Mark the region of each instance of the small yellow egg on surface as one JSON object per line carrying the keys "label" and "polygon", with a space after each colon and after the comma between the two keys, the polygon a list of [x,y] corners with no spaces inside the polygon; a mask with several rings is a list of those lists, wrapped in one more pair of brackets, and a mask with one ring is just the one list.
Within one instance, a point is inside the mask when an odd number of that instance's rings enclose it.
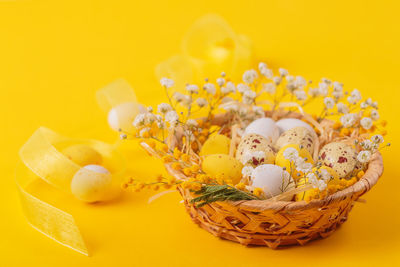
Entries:
{"label": "small yellow egg on surface", "polygon": [[307,164],[308,163],[314,164],[314,161],[311,155],[308,151],[308,150],[304,148],[300,149],[300,146],[296,144],[288,144],[280,149],[276,155],[275,164],[282,167],[285,167],[286,169],[292,176],[295,180],[296,179],[304,174],[301,172],[297,171],[293,163],[289,162],[291,161],[287,159],[284,156],[284,151],[288,148],[292,148],[296,149],[299,153],[299,156],[306,160]]}
{"label": "small yellow egg on surface", "polygon": [[225,180],[232,180],[233,184],[238,184],[242,177],[241,171],[243,166],[239,161],[232,157],[228,155],[224,154],[216,154],[210,155],[205,157],[204,161],[202,163],[202,168],[205,173],[209,175],[213,178],[219,177]]}
{"label": "small yellow egg on surface", "polygon": [[140,110],[140,106],[138,104],[131,102],[126,102],[128,103],[123,103],[118,105],[114,107],[109,111],[107,119],[108,119],[109,126],[115,131],[117,131],[121,130],[125,132],[132,133],[134,129],[132,123],[137,115],[138,115]]}
{"label": "small yellow egg on surface", "polygon": [[119,191],[119,187],[113,184],[112,176],[108,170],[103,167],[99,165],[87,165],[79,170],[74,176],[71,182],[71,191],[74,196],[81,200],[85,202],[92,203],[100,201],[104,201],[109,200],[116,196]]}
{"label": "small yellow egg on surface", "polygon": [[101,164],[102,160],[102,158],[101,154],[91,147],[87,145],[83,144],[78,144],[70,146],[69,146],[62,150],[62,153],[71,160],[77,164],[81,166],[83,166],[93,164]]}
{"label": "small yellow egg on surface", "polygon": [[203,145],[199,154],[201,156],[205,156],[215,154],[229,154],[230,144],[230,139],[224,135],[216,134],[211,136],[207,139]]}

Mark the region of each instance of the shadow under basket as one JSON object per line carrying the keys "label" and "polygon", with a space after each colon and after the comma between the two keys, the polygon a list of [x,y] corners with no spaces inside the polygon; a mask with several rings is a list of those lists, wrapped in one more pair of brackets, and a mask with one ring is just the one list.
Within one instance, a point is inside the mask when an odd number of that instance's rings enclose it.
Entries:
{"label": "shadow under basket", "polygon": [[[183,198],[186,209],[195,223],[215,236],[245,245],[266,246],[273,249],[288,245],[303,245],[312,240],[327,237],[346,221],[354,203],[376,183],[383,172],[383,164],[380,152],[374,154],[364,175],[357,183],[341,191],[335,193],[321,200],[313,200],[308,203],[304,201],[297,202],[262,200],[251,200],[231,202],[216,202],[205,205],[199,208],[189,201],[195,196],[188,189],[178,188]],[[167,169],[172,175],[177,174],[166,165]]]}

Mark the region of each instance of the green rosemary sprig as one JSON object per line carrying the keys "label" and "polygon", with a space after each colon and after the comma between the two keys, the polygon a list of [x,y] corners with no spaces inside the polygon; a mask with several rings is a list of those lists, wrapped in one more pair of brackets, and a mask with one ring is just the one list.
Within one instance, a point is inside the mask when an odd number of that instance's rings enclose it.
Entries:
{"label": "green rosemary sprig", "polygon": [[193,192],[199,196],[191,200],[191,203],[196,203],[196,207],[201,207],[207,204],[218,201],[228,201],[251,200],[255,200],[259,198],[252,194],[239,190],[232,186],[226,185],[203,185],[200,190]]}

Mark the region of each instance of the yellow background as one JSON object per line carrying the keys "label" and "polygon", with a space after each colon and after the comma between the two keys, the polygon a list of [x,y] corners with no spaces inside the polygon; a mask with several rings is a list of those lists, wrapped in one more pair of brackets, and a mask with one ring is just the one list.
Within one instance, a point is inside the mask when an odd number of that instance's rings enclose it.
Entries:
{"label": "yellow background", "polygon": [[[169,266],[189,265],[208,266],[279,266],[287,264],[324,266],[330,264],[338,266],[377,265],[393,266],[400,263],[400,221],[398,200],[400,185],[398,174],[400,133],[399,105],[400,38],[399,7],[395,1],[285,1],[276,1],[93,1],[0,1],[0,90],[1,138],[0,169],[2,173],[0,181],[0,266],[112,266],[116,265]],[[148,205],[146,200],[152,193],[128,194],[114,203],[91,206],[72,201],[63,201],[64,197],[50,191],[45,194],[45,199],[74,214],[92,253],[90,258],[61,246],[32,229],[23,217],[13,177],[19,148],[38,127],[43,125],[70,137],[91,137],[114,143],[116,135],[108,129],[104,116],[96,104],[94,95],[96,90],[117,78],[124,77],[132,84],[141,102],[153,105],[165,99],[154,73],[154,67],[159,62],[178,52],[181,38],[195,19],[209,12],[220,13],[237,32],[247,34],[254,42],[257,55],[262,55],[271,67],[283,66],[292,73],[315,79],[326,77],[343,82],[348,89],[356,88],[380,102],[380,114],[389,120],[387,139],[393,143],[393,147],[384,152],[385,172],[380,182],[365,197],[367,204],[356,204],[347,223],[328,239],[313,242],[306,246],[274,251],[266,248],[246,248],[234,243],[220,240],[200,229],[190,221],[177,193],[168,195]],[[138,160],[131,162],[138,177],[151,176],[162,169],[159,163],[145,155],[141,150],[133,148]]]}

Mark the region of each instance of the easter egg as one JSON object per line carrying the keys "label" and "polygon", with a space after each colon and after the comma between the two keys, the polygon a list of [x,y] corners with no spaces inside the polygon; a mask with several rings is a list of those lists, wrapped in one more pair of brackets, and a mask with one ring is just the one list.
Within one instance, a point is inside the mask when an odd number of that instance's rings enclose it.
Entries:
{"label": "easter egg", "polygon": [[102,158],[101,154],[91,147],[87,145],[83,144],[77,144],[65,148],[62,152],[64,155],[77,164],[81,166],[83,166],[93,164],[101,164],[102,160]]}
{"label": "easter egg", "polygon": [[[250,165],[255,166],[262,164],[270,164],[274,163],[275,158],[275,154],[271,146],[269,141],[264,137],[260,135],[256,134],[250,134],[243,137],[240,142],[237,149],[236,154],[236,159],[243,164],[249,163]],[[256,156],[251,156],[255,153],[252,152],[259,152],[259,151],[263,152],[263,156],[261,159]]]}
{"label": "easter egg", "polygon": [[134,127],[133,127],[132,123],[139,112],[139,105],[132,102],[126,102],[128,103],[123,103],[116,106],[112,108],[109,112],[107,117],[109,126],[115,131],[117,131],[121,130],[129,133],[133,132]]}
{"label": "easter egg", "polygon": [[296,168],[292,162],[284,157],[284,153],[287,148],[293,148],[297,150],[300,157],[304,159],[306,163],[309,163],[314,164],[313,158],[312,158],[310,153],[304,148],[300,148],[300,146],[296,144],[288,144],[280,149],[276,155],[275,164],[281,167],[284,167],[292,176],[295,180],[296,179],[304,174],[303,173],[296,170]]}
{"label": "easter egg", "polygon": [[101,201],[105,201],[110,199],[116,196],[117,190],[117,186],[113,185],[112,180],[112,176],[109,171],[105,168],[99,165],[87,165],[79,170],[74,176],[71,182],[71,191],[73,195],[82,201],[90,203]]}
{"label": "easter egg", "polygon": [[261,118],[256,120],[255,120],[248,125],[245,130],[244,136],[248,135],[249,134],[257,134],[262,136],[266,138],[270,143],[274,143],[279,137],[279,128],[278,128],[273,120],[269,118]]}
{"label": "easter egg", "polygon": [[214,134],[216,135],[211,135],[204,143],[201,149],[199,154],[200,156],[204,156],[214,154],[229,154],[230,146],[230,139],[224,135],[218,134]]}
{"label": "easter egg", "polygon": [[206,156],[202,163],[202,170],[213,178],[217,178],[219,177],[225,180],[231,180],[235,185],[241,180],[242,176],[241,172],[243,165],[239,161],[232,157],[228,155],[224,154],[214,154],[212,155]]}
{"label": "easter egg", "polygon": [[264,164],[255,168],[251,176],[251,185],[254,187],[263,188],[265,195],[269,198],[278,195],[291,189],[294,187],[294,182],[287,171],[284,171],[282,167],[276,165],[270,164]]}
{"label": "easter egg", "polygon": [[339,176],[340,179],[346,177],[352,173],[355,167],[357,162],[356,157],[356,152],[353,147],[345,143],[341,142],[333,142],[325,145],[321,150],[319,156],[320,161],[325,165],[333,169]]}
{"label": "easter egg", "polygon": [[276,123],[276,125],[279,129],[281,134],[293,128],[298,127],[304,127],[308,129],[312,134],[315,134],[315,132],[312,126],[309,124],[299,119],[291,118],[286,118],[284,119],[278,120]]}
{"label": "easter egg", "polygon": [[296,144],[303,148],[307,149],[312,156],[314,149],[314,138],[312,134],[307,128],[303,127],[296,127],[283,132],[282,134],[278,139],[276,142],[275,146],[278,150],[285,146],[289,144]]}

